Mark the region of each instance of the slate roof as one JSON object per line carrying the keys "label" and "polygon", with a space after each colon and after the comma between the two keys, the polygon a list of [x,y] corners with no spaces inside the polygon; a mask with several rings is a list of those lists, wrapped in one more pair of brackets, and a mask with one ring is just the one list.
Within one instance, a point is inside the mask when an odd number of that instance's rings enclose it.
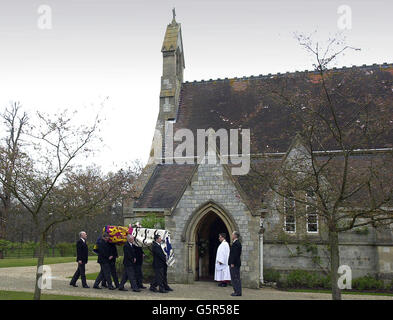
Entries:
{"label": "slate roof", "polygon": [[187,182],[191,178],[195,165],[164,164],[166,165],[157,165],[154,171],[146,185],[141,195],[134,205],[135,208],[171,208],[181,194]]}
{"label": "slate roof", "polygon": [[[291,144],[297,132],[301,130],[301,122],[291,108],[276,97],[272,92],[272,88],[283,87],[286,93],[297,98],[300,103],[304,99],[314,99],[318,97],[318,87],[319,77],[317,72],[305,72],[291,73],[242,78],[187,82],[182,84],[177,120],[174,126],[174,131],[185,127],[196,133],[196,129],[214,129],[249,128],[251,132],[251,154],[272,153],[285,153]],[[366,149],[371,148],[393,148],[393,64],[378,65],[336,69],[331,69],[328,74],[330,83],[336,84],[337,95],[333,97],[342,108],[338,114],[338,121],[348,121],[356,112],[357,104],[345,103],[340,104],[340,91],[344,87],[348,87],[348,80],[354,97],[361,99],[371,98],[369,108],[370,112],[380,113],[388,123],[384,135],[378,136],[369,144],[360,146]],[[195,168],[195,165],[159,164],[133,207],[140,208],[171,208],[181,195]],[[245,194],[250,206],[256,209],[260,207],[269,186],[261,184],[256,187],[253,173],[243,176],[234,176],[235,180]],[[355,127],[348,139],[355,140],[358,135]],[[327,149],[334,150],[338,149],[333,142],[328,142]],[[280,156],[272,160],[272,164],[277,165],[280,161]],[[345,77],[348,72],[352,72],[352,81]],[[340,86],[346,81],[346,86]]]}
{"label": "slate roof", "polygon": [[[292,73],[243,78],[225,79],[183,83],[181,91],[178,115],[173,131],[186,127],[196,133],[196,129],[214,129],[249,128],[251,133],[251,153],[278,152],[286,152],[296,133],[301,130],[302,124],[298,115],[290,106],[271,91],[275,88],[282,88],[285,95],[295,98],[298,103],[305,103],[311,99],[319,99],[321,93],[317,90],[322,86],[318,85],[319,77],[316,72],[297,72]],[[329,76],[332,84],[337,85],[335,99],[336,104],[343,107],[338,113],[339,121],[346,122],[357,112],[356,108],[370,95],[371,99],[369,110],[382,113],[393,122],[393,64],[387,64],[343,69],[335,69],[329,70]],[[393,147],[393,126],[391,125],[383,136],[374,141],[372,145],[363,145],[362,148],[374,148]],[[345,91],[347,86],[351,86],[351,94],[354,98],[359,100],[358,104],[351,104],[340,100],[340,93],[349,94]],[[384,101],[384,110],[379,110],[380,100]],[[357,132],[353,132],[351,139],[358,137]],[[336,145],[332,144],[326,148],[337,149]],[[348,82],[343,86],[339,85]]]}

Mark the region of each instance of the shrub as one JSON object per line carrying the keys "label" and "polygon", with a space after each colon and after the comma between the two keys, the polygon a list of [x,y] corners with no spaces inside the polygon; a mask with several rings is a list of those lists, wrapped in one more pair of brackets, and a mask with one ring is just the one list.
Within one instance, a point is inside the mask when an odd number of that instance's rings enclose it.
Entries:
{"label": "shrub", "polygon": [[147,216],[142,219],[141,223],[144,228],[151,228],[164,229],[165,225],[165,221],[164,218],[160,217],[153,213],[148,213]]}
{"label": "shrub", "polygon": [[144,263],[142,267],[143,267],[143,273],[144,281],[147,282],[152,282],[154,278],[154,271],[152,265],[153,264],[150,264]]}
{"label": "shrub", "polygon": [[75,244],[71,243],[61,242],[63,243],[58,243],[56,246],[57,249],[59,250],[61,258],[62,257],[68,256],[72,256],[75,254],[75,250],[76,250]]}
{"label": "shrub", "polygon": [[145,255],[142,267],[143,274],[144,276],[144,280],[149,282],[153,280],[154,276],[154,271],[152,265],[153,260],[153,256],[151,251],[150,248],[143,248],[143,250]]}
{"label": "shrub", "polygon": [[97,254],[93,251],[95,244],[96,243],[88,243],[88,252],[89,256],[97,256]]}
{"label": "shrub", "polygon": [[[147,259],[146,260],[147,256],[146,256],[142,266],[143,277],[145,282],[150,282],[153,280],[154,276],[154,271],[152,267],[152,261]],[[116,261],[116,270],[119,278],[121,278],[124,272],[123,257],[124,256],[119,256]],[[146,255],[151,252],[148,250],[144,250]]]}
{"label": "shrub", "polygon": [[264,281],[271,282],[276,282],[276,283],[280,281],[280,272],[276,270],[272,269],[264,269],[263,271]]}
{"label": "shrub", "polygon": [[31,241],[30,241],[23,243],[23,244],[22,248],[28,250],[35,251],[38,247],[38,243]]}
{"label": "shrub", "polygon": [[0,239],[0,249],[1,251],[5,250],[4,251],[12,248],[13,243],[7,240]]}
{"label": "shrub", "polygon": [[116,260],[116,270],[119,278],[121,278],[123,274],[124,270],[123,260],[123,256],[119,256]]}
{"label": "shrub", "polygon": [[19,250],[21,249],[23,244],[18,242],[10,242],[8,249],[13,250]]}
{"label": "shrub", "polygon": [[327,275],[323,277],[321,277],[321,287],[325,288],[326,289],[331,289],[331,277],[329,273],[328,275]]}
{"label": "shrub", "polygon": [[152,251],[148,248],[143,248],[144,253],[145,255],[144,260],[144,264],[150,264],[150,266],[153,262],[153,256]]}
{"label": "shrub", "polygon": [[352,287],[353,289],[362,290],[383,290],[385,287],[383,281],[377,279],[371,275],[367,275],[367,276],[357,278],[352,280]]}
{"label": "shrub", "polygon": [[330,276],[324,276],[319,273],[302,270],[294,270],[289,273],[285,281],[281,282],[280,286],[284,287],[293,288],[331,288],[330,281]]}
{"label": "shrub", "polygon": [[393,291],[393,278],[390,283],[390,284],[387,285],[387,289]]}
{"label": "shrub", "polygon": [[312,287],[310,286],[311,280],[311,275],[309,272],[301,270],[294,270],[289,273],[286,280],[286,285],[291,288],[302,287]]}

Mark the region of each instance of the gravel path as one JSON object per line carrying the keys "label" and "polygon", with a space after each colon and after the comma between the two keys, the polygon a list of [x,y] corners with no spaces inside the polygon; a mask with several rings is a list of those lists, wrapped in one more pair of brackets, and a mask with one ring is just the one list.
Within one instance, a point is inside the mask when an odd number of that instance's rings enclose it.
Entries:
{"label": "gravel path", "polygon": [[[42,293],[52,294],[69,295],[115,299],[137,300],[164,299],[189,299],[196,300],[200,299],[213,300],[228,300],[239,299],[235,297],[231,297],[232,287],[222,288],[217,287],[215,283],[211,282],[197,282],[193,285],[177,284],[170,284],[174,291],[166,294],[153,293],[146,289],[139,293],[130,291],[126,292],[121,292],[117,290],[111,291],[106,289],[98,290],[92,288],[94,281],[88,279],[89,289],[81,288],[81,284],[78,280],[79,287],[75,288],[68,285],[71,277],[76,269],[76,263],[73,262],[69,263],[56,264],[50,265],[52,273],[52,289],[45,289]],[[0,290],[4,290],[33,292],[34,288],[36,267],[14,267],[12,268],[0,268]],[[255,289],[250,289],[244,288],[242,299],[257,300],[328,300],[332,298],[329,294],[288,292],[281,291],[269,288]],[[343,300],[393,300],[393,296],[353,295],[343,295]],[[86,264],[86,273],[99,272],[99,265],[95,262]],[[126,287],[129,288],[129,282]]]}

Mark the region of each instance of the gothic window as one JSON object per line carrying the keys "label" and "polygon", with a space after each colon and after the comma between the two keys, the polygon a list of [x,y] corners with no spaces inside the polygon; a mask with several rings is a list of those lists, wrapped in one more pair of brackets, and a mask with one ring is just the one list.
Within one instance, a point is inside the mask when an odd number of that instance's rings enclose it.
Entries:
{"label": "gothic window", "polygon": [[306,204],[306,223],[307,233],[318,233],[318,216],[316,208],[313,204],[314,202],[315,204],[315,197],[314,192],[311,190],[307,192],[306,197],[306,202],[309,204]]}
{"label": "gothic window", "polygon": [[293,194],[289,194],[288,196],[284,197],[284,230],[289,233],[295,233],[296,231],[296,227],[295,206],[295,200],[293,196]]}

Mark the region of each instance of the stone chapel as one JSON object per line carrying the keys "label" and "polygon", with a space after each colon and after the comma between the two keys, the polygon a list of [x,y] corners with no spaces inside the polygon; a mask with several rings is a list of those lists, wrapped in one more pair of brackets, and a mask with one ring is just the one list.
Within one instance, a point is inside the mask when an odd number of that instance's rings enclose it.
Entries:
{"label": "stone chapel", "polygon": [[[310,224],[298,222],[295,228],[285,230],[284,222],[277,214],[268,196],[269,190],[263,188],[258,192],[251,188],[248,176],[232,176],[230,164],[179,163],[166,161],[154,163],[152,146],[150,158],[138,181],[138,196],[124,206],[124,216],[126,225],[152,213],[165,219],[165,228],[171,232],[171,239],[176,259],[175,265],[167,270],[169,282],[185,283],[213,279],[215,258],[218,242],[218,234],[224,231],[229,237],[233,230],[240,231],[243,248],[241,274],[243,285],[252,288],[259,287],[265,269],[273,269],[285,272],[296,269],[316,270],[312,260],[305,257],[294,257],[291,252],[295,251],[299,241],[295,233],[304,232],[319,245],[324,245],[320,241],[320,231],[318,223]],[[268,154],[272,162],[284,161],[301,143],[297,135],[297,125],[286,105],[277,104],[264,90],[264,84],[277,79],[288,79],[290,85],[300,88],[314,84],[315,71],[308,71],[280,74],[184,82],[185,56],[182,39],[181,24],[174,19],[168,24],[161,49],[163,64],[156,131],[165,136],[166,123],[171,123],[174,129],[187,128],[194,132],[198,129],[214,129],[249,128],[251,133],[251,156]],[[354,277],[369,274],[375,274],[393,277],[393,241],[392,230],[378,232],[371,228],[368,233],[351,232],[340,236],[340,250],[342,262],[351,266]],[[366,80],[382,79],[391,85],[393,81],[393,64],[355,67]],[[376,153],[391,150],[393,146],[393,135],[391,131],[375,147]],[[292,240],[285,243],[270,231],[277,227],[284,229]],[[357,150],[359,161],[371,150]],[[338,74],[347,72],[348,68],[331,70]],[[161,147],[165,154],[165,144]],[[284,127],[286,134],[281,133]]]}

